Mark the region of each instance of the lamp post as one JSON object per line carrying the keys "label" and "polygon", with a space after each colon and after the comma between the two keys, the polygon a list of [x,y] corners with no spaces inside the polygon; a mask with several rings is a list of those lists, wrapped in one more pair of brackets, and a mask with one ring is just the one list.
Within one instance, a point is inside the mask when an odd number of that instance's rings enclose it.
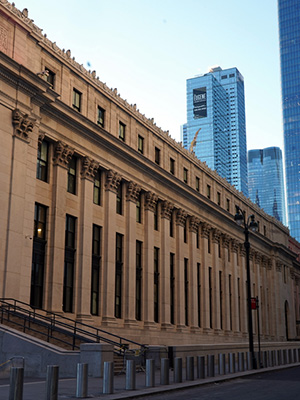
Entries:
{"label": "lamp post", "polygon": [[254,353],[253,334],[252,314],[251,303],[251,291],[250,268],[250,249],[249,234],[249,230],[256,232],[258,228],[258,225],[253,214],[246,219],[246,212],[242,210],[239,206],[236,206],[236,213],[234,217],[235,222],[240,226],[244,226],[244,230],[245,238],[244,245],[246,252],[246,260],[247,282],[247,299],[248,321],[249,343],[249,350],[253,368],[256,369],[257,367],[256,361]]}

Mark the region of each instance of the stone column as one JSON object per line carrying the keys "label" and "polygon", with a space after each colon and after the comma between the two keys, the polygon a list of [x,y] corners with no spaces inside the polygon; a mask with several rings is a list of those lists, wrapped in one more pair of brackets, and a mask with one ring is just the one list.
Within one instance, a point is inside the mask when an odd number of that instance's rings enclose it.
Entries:
{"label": "stone column", "polygon": [[161,263],[162,267],[161,272],[161,280],[160,278],[161,286],[160,294],[161,296],[161,305],[160,309],[161,313],[161,325],[162,329],[167,330],[172,328],[170,315],[170,251],[169,247],[170,235],[170,220],[174,206],[173,204],[167,201],[163,201],[161,204]]}
{"label": "stone column", "polygon": [[110,326],[114,326],[116,322],[114,309],[115,307],[115,284],[116,264],[115,260],[116,254],[116,194],[121,181],[121,177],[117,172],[110,170],[106,172],[105,193],[105,216],[103,238],[103,284],[101,285],[103,294],[102,299],[102,325]]}
{"label": "stone column", "polygon": [[241,294],[241,327],[242,333],[246,334],[248,331],[248,321],[247,300],[247,296],[246,283],[247,279],[246,268],[246,252],[245,248],[244,243],[240,245],[240,251],[241,259],[240,257],[241,262],[240,269],[240,278],[241,286],[240,290]]}
{"label": "stone column", "polygon": [[[243,273],[239,272],[242,270],[243,266],[238,266],[238,252],[240,245],[236,240],[232,240],[231,244],[232,254],[232,267],[231,290],[231,296],[232,318],[232,328],[233,332],[237,333],[241,333],[243,330],[243,325],[242,321],[243,317],[243,313],[245,313],[245,309],[243,307],[244,303],[243,294],[245,291],[245,284],[243,280],[244,278]],[[238,288],[238,278],[240,278],[240,288]]]}
{"label": "stone column", "polygon": [[[151,192],[147,192],[145,195],[145,222],[144,226],[145,232],[144,255],[144,291],[143,298],[144,320],[144,327],[151,328],[154,324],[154,213],[158,199],[157,195]],[[161,275],[161,268],[163,265],[159,259],[160,277]],[[161,293],[159,293],[159,299],[161,299]],[[161,313],[159,310],[159,316]]]}
{"label": "stone column", "polygon": [[141,189],[135,182],[129,182],[127,186],[126,201],[127,212],[126,213],[126,226],[125,249],[124,281],[124,298],[125,302],[124,315],[125,323],[127,327],[136,326],[136,316],[135,312],[136,308],[136,205]]}
{"label": "stone column", "polygon": [[[223,327],[225,331],[225,333],[230,334],[230,315],[229,282],[229,277],[228,272],[230,268],[230,264],[228,260],[228,254],[230,250],[230,238],[227,234],[223,234],[222,238],[223,258],[224,271],[223,276],[223,285],[224,291],[223,289],[224,308],[225,312],[223,314]],[[231,261],[232,263],[232,259],[230,259]]]}
{"label": "stone column", "polygon": [[221,232],[217,229],[213,229],[212,233],[213,253],[213,268],[212,273],[214,278],[213,281],[213,327],[216,334],[219,334],[221,330],[221,323],[220,318],[221,314],[220,303],[220,296],[219,273],[219,245]]}
{"label": "stone column", "polygon": [[82,185],[81,183],[80,206],[80,211],[79,230],[78,234],[79,238],[79,252],[78,257],[77,280],[77,320],[84,322],[90,319],[91,288],[92,254],[93,226],[93,194],[94,178],[99,166],[100,165],[88,157],[84,157],[83,161],[81,175]]}
{"label": "stone column", "polygon": [[189,302],[190,306],[189,310],[189,317],[190,325],[191,329],[198,329],[198,298],[197,293],[198,289],[197,284],[197,235],[199,227],[200,221],[196,216],[192,216],[189,221],[189,231],[190,235],[189,240],[189,274],[188,278],[189,282]]}
{"label": "stone column", "polygon": [[267,339],[269,332],[269,318],[267,310],[268,302],[268,295],[267,291],[268,285],[266,277],[266,273],[268,261],[268,256],[267,258],[264,254],[262,257],[262,281],[263,293],[264,299],[263,297],[262,316],[262,330],[263,334]]}
{"label": "stone column", "polygon": [[185,327],[185,287],[184,264],[183,250],[184,236],[184,229],[187,217],[187,213],[182,209],[176,210],[176,245],[175,268],[176,273],[175,282],[175,294],[176,302],[175,300],[176,320],[177,330],[181,331],[180,330]]}
{"label": "stone column", "polygon": [[202,248],[201,254],[202,258],[201,267],[201,289],[202,287],[201,296],[201,325],[203,328],[203,333],[207,332],[211,330],[210,321],[209,296],[209,272],[208,268],[210,267],[208,257],[208,240],[210,233],[211,228],[209,224],[202,222],[201,225],[201,250]]}
{"label": "stone column", "polygon": [[274,340],[275,336],[276,327],[278,326],[278,315],[275,310],[277,309],[276,304],[279,298],[277,293],[275,291],[275,275],[274,277],[275,268],[273,268],[273,261],[275,260],[269,259],[268,258],[267,268],[267,272],[266,270],[269,292],[269,300],[268,298],[269,304],[268,310],[269,326],[269,335],[271,340]]}
{"label": "stone column", "polygon": [[1,284],[3,288],[1,293],[3,297],[11,297],[29,303],[30,299],[31,269],[33,233],[34,207],[34,188],[36,175],[36,151],[33,158],[30,153],[30,143],[32,140],[34,125],[34,120],[16,108],[12,113],[12,120],[13,128],[11,152],[7,157],[11,157],[10,184],[8,196],[9,196],[6,231],[7,237],[6,247],[1,246],[2,250],[5,251],[3,281]]}
{"label": "stone column", "polygon": [[66,214],[67,179],[68,164],[74,152],[74,150],[64,143],[60,141],[57,142],[54,150],[53,167],[53,179],[52,202],[52,214],[48,216],[51,218],[51,234],[48,248],[51,256],[48,273],[49,290],[48,293],[48,302],[47,309],[53,312],[62,312],[63,295],[64,273],[65,236]]}

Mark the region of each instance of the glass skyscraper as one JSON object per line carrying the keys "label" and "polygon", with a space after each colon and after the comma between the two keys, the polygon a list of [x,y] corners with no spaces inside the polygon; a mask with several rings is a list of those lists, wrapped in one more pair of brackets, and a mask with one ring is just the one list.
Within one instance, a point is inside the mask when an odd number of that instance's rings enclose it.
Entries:
{"label": "glass skyscraper", "polygon": [[278,0],[279,29],[280,50],[281,70],[281,81],[284,137],[285,167],[287,190],[287,198],[288,220],[291,236],[295,237],[300,243],[300,0]]}
{"label": "glass skyscraper", "polygon": [[252,202],[257,204],[261,208],[268,214],[274,217],[285,225],[286,225],[286,214],[285,203],[284,184],[283,171],[282,152],[280,148],[276,147],[270,147],[265,149],[249,150],[248,153],[248,182],[249,196]]}
{"label": "glass skyscraper", "polygon": [[187,122],[183,127],[182,141],[185,148],[193,150],[195,154],[201,161],[205,161],[210,168],[215,170],[231,184],[248,196],[247,173],[247,159],[245,113],[244,88],[244,80],[237,68],[223,70],[219,67],[211,69],[208,73],[187,80]]}

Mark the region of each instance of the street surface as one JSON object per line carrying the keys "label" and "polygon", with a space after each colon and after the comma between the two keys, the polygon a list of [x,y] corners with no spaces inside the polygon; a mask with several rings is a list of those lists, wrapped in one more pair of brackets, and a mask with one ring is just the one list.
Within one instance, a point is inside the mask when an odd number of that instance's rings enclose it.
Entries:
{"label": "street surface", "polygon": [[274,372],[269,372],[236,379],[229,381],[212,384],[207,385],[185,390],[177,390],[174,392],[143,397],[144,400],[153,400],[157,399],[162,400],[202,400],[206,399],[213,400],[294,400],[300,400],[300,367],[296,367]]}

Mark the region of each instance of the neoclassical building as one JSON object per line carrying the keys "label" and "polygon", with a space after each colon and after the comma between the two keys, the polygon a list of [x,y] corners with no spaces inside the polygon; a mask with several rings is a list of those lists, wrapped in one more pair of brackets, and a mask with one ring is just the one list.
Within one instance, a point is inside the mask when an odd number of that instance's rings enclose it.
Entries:
{"label": "neoclassical building", "polygon": [[[70,51],[60,50],[31,20],[26,9],[21,12],[6,0],[0,0],[0,206],[0,297],[17,299],[37,308],[52,311],[143,343],[152,344],[171,344],[242,342],[248,338],[247,318],[246,259],[243,229],[235,224],[236,205],[259,221],[259,232],[250,234],[250,263],[252,296],[259,298],[262,340],[275,341],[298,338],[300,264],[296,255],[297,242],[292,247],[288,229],[265,213],[173,139],[137,109],[121,98],[116,89],[111,89],[99,80],[95,71],[88,71],[73,58]],[[253,311],[254,334],[257,330],[256,315]]]}

